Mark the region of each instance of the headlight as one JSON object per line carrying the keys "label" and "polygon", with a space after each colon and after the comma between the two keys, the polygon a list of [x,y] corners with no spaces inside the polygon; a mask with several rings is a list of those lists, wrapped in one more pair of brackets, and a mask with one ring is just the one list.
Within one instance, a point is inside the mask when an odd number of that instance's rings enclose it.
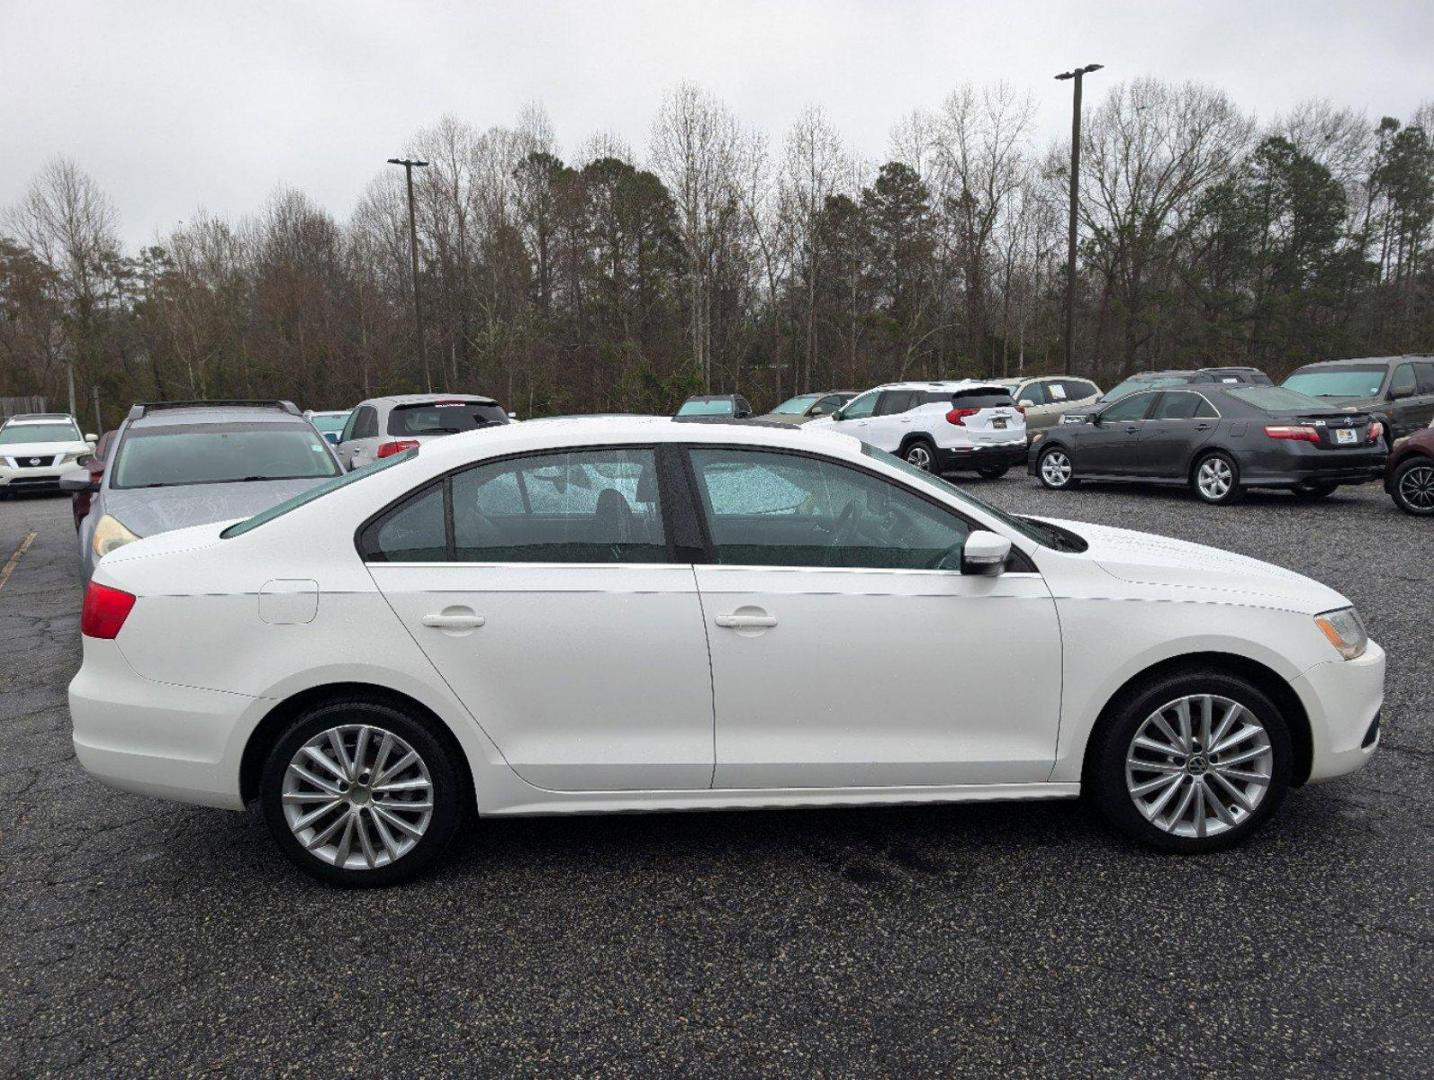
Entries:
{"label": "headlight", "polygon": [[1353,606],[1324,613],[1315,617],[1316,624],[1324,635],[1345,660],[1352,660],[1364,654],[1368,643],[1368,636],[1360,618]]}
{"label": "headlight", "polygon": [[140,538],[116,519],[106,513],[98,520],[93,535],[92,548],[97,559],[116,549]]}

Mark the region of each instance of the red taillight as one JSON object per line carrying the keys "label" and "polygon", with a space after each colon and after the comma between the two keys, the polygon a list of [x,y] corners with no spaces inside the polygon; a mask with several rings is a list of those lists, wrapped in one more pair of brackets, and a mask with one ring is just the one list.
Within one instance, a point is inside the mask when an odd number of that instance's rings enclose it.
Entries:
{"label": "red taillight", "polygon": [[1024,417],[1026,414],[1026,406],[1017,405],[1016,408],[1019,413]]}
{"label": "red taillight", "polygon": [[84,636],[102,639],[115,639],[136,601],[135,595],[91,581],[88,585],[84,597],[80,629]]}
{"label": "red taillight", "polygon": [[975,408],[958,408],[951,409],[946,415],[946,420],[950,423],[954,425],[964,426],[964,419],[975,415],[979,410]]}
{"label": "red taillight", "polygon": [[384,458],[401,453],[407,450],[417,448],[420,444],[415,440],[398,440],[384,443],[379,446],[376,454],[377,458]]}
{"label": "red taillight", "polygon": [[1311,426],[1293,425],[1267,425],[1264,429],[1266,435],[1274,439],[1301,441],[1305,441],[1317,444],[1321,441],[1317,429]]}
{"label": "red taillight", "polygon": [[1378,441],[1382,438],[1384,431],[1382,423],[1376,420],[1371,422],[1368,432],[1368,441],[1372,443]]}

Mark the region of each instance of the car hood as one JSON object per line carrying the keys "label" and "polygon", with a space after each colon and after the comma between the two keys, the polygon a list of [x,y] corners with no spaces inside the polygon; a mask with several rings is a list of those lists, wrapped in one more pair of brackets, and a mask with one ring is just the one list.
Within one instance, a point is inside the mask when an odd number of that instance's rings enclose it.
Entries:
{"label": "car hood", "polygon": [[137,535],[142,537],[190,526],[249,517],[324,482],[324,478],[313,479],[261,481],[134,489],[106,489],[103,494],[103,510]]}
{"label": "car hood", "polygon": [[0,445],[0,456],[16,458],[41,457],[52,457],[59,454],[83,454],[92,452],[91,446],[82,441],[53,442],[19,443]]}
{"label": "car hood", "polygon": [[1334,590],[1310,578],[1278,566],[1221,549],[1139,531],[1065,520],[1042,519],[1076,534],[1086,541],[1089,549],[1076,557],[1092,561],[1113,577],[1126,582],[1226,594],[1230,603],[1244,602],[1315,614],[1350,605],[1348,600]]}

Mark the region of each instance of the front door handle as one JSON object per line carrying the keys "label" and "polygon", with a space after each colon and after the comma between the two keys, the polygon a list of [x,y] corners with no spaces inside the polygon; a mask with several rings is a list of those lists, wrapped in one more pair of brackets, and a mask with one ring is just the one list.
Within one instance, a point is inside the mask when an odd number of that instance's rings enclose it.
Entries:
{"label": "front door handle", "polygon": [[740,629],[753,628],[769,628],[777,626],[777,619],[773,616],[765,614],[744,614],[732,613],[723,615],[717,615],[714,620],[717,626],[724,628]]}
{"label": "front door handle", "polygon": [[421,620],[422,626],[450,630],[475,629],[485,625],[485,617],[475,614],[460,614],[434,613],[423,616]]}

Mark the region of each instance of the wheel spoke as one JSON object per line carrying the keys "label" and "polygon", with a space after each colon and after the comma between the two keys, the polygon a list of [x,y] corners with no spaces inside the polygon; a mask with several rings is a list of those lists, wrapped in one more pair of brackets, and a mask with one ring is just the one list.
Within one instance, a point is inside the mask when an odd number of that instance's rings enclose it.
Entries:
{"label": "wheel spoke", "polygon": [[336,796],[342,795],[340,789],[332,783],[321,778],[312,772],[295,762],[289,765],[289,771],[295,774],[327,795]]}
{"label": "wheel spoke", "polygon": [[396,781],[373,785],[372,790],[376,793],[391,794],[416,791],[427,791],[431,786],[430,782],[422,777],[408,780]]}
{"label": "wheel spoke", "polygon": [[1242,791],[1218,772],[1212,774],[1217,782],[1222,786],[1225,791],[1244,811],[1249,812],[1254,809],[1254,805]]}
{"label": "wheel spoke", "polygon": [[332,823],[323,830],[315,834],[308,842],[306,846],[311,850],[321,847],[331,839],[345,823],[348,815],[339,815]]}
{"label": "wheel spoke", "polygon": [[387,782],[391,777],[400,774],[410,766],[420,759],[415,751],[409,750],[397,763],[378,776],[374,777],[374,784],[382,784]]}
{"label": "wheel spoke", "polygon": [[1248,724],[1238,730],[1227,738],[1208,750],[1210,754],[1217,755],[1225,752],[1252,737],[1263,733],[1263,728],[1257,724]]}
{"label": "wheel spoke", "polygon": [[1181,783],[1177,781],[1163,792],[1156,800],[1147,807],[1143,808],[1147,819],[1155,821],[1181,788]]}
{"label": "wheel spoke", "polygon": [[325,754],[315,746],[311,745],[304,747],[302,752],[312,761],[320,766],[330,773],[337,779],[346,781],[348,777],[340,766],[336,764]]}
{"label": "wheel spoke", "polygon": [[[1231,702],[1219,724],[1207,741],[1207,746],[1212,748],[1219,744],[1231,726],[1243,710],[1238,704]],[[1210,753],[1216,752],[1211,748]]]}
{"label": "wheel spoke", "polygon": [[347,755],[339,729],[335,728],[328,731],[328,741],[344,771],[343,778],[351,781],[355,775],[353,766]]}
{"label": "wheel spoke", "polygon": [[1145,795],[1166,786],[1178,783],[1184,774],[1183,770],[1178,770],[1172,775],[1162,776],[1154,780],[1143,783],[1129,789],[1131,794],[1135,796]]}
{"label": "wheel spoke", "polygon": [[1179,748],[1177,752],[1184,753],[1188,751],[1188,745],[1175,732],[1161,714],[1157,713],[1152,715],[1148,723],[1154,724],[1161,734],[1165,735],[1169,741],[1169,745],[1173,748]]}
{"label": "wheel spoke", "polygon": [[390,811],[387,807],[375,804],[373,808],[375,816],[383,820],[386,824],[390,825],[411,838],[417,840],[424,834],[417,828]]}
{"label": "wheel spoke", "polygon": [[365,726],[360,728],[356,742],[354,756],[354,771],[356,777],[361,774],[365,767],[365,762],[371,729]]}
{"label": "wheel spoke", "polygon": [[1235,820],[1216,793],[1210,789],[1203,777],[1201,783],[1205,802],[1214,810],[1217,817],[1226,827],[1235,825]]}
{"label": "wheel spoke", "polygon": [[353,836],[358,820],[358,812],[352,810],[344,817],[344,827],[335,856],[335,864],[342,868],[345,864],[352,847]]}
{"label": "wheel spoke", "polygon": [[1269,752],[1268,746],[1261,745],[1229,758],[1222,758],[1218,763],[1214,763],[1219,768],[1229,768],[1260,757]]}
{"label": "wheel spoke", "polygon": [[332,799],[313,811],[305,814],[292,823],[292,828],[298,830],[309,827],[343,803],[338,799]]}
{"label": "wheel spoke", "polygon": [[1192,778],[1187,776],[1183,785],[1183,794],[1177,806],[1170,819],[1172,826],[1177,824],[1183,820],[1194,798],[1196,786]]}
{"label": "wheel spoke", "polygon": [[369,869],[373,869],[377,864],[377,854],[374,848],[366,826],[361,815],[356,815],[356,829],[362,852]]}
{"label": "wheel spoke", "polygon": [[1179,702],[1176,709],[1176,714],[1182,746],[1187,752],[1193,750],[1192,722],[1189,699],[1185,698]]}
{"label": "wheel spoke", "polygon": [[1197,778],[1192,781],[1191,788],[1193,792],[1193,821],[1197,838],[1205,838],[1206,832],[1205,785]]}
{"label": "wheel spoke", "polygon": [[1183,766],[1170,763],[1144,761],[1132,757],[1127,759],[1127,766],[1136,771],[1145,771],[1180,774],[1185,771]]}
{"label": "wheel spoke", "polygon": [[1264,786],[1269,784],[1270,777],[1257,773],[1220,767],[1215,774],[1227,778]]}

